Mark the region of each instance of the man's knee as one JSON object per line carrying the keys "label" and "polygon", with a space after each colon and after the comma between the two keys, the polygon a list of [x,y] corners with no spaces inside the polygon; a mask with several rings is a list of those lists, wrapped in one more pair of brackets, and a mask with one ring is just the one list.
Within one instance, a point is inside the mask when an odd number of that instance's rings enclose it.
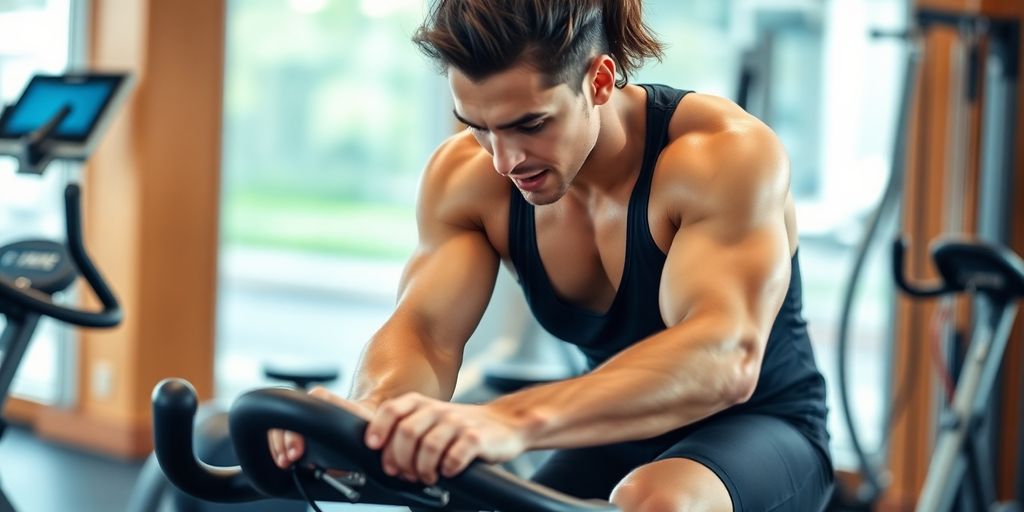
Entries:
{"label": "man's knee", "polygon": [[625,512],[678,512],[685,511],[689,512],[691,508],[684,497],[680,497],[678,493],[668,494],[665,489],[659,489],[645,488],[641,485],[631,484],[626,484],[615,487],[611,494],[611,503],[615,504]]}
{"label": "man's knee", "polygon": [[725,487],[713,472],[695,462],[681,459],[672,459],[651,464],[634,470],[619,483],[612,492],[610,500],[625,512],[732,512],[731,499]]}
{"label": "man's knee", "polygon": [[685,493],[677,490],[659,489],[636,483],[624,483],[614,489],[611,496],[611,502],[616,505],[625,512],[694,512],[704,510],[696,506],[697,501]]}

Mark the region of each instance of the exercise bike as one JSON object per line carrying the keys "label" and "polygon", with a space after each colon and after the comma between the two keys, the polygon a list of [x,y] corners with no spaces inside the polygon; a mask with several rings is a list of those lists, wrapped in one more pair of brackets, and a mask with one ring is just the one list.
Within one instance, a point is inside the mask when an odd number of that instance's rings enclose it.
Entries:
{"label": "exercise bike", "polygon": [[[307,502],[316,510],[319,501],[405,506],[417,510],[447,510],[452,511],[497,510],[508,512],[610,512],[620,510],[608,502],[580,500],[517,477],[500,468],[476,461],[457,477],[440,479],[438,485],[426,486],[414,484],[386,475],[380,463],[380,453],[365,446],[363,438],[367,422],[342,409],[294,390],[279,388],[258,389],[243,395],[234,402],[229,413],[231,437],[240,464],[234,467],[215,467],[195,458],[192,442],[193,423],[197,407],[196,394],[189,383],[180,379],[167,379],[158,384],[153,395],[155,453],[163,472],[174,485],[186,493],[208,501],[246,503],[277,497]],[[307,449],[303,458],[290,469],[278,469],[270,454],[266,432],[271,429],[287,429],[305,436]]]}
{"label": "exercise bike", "polygon": [[[65,207],[66,244],[45,240],[20,241],[0,247],[0,313],[6,318],[6,325],[0,337],[0,350],[3,354],[0,370],[0,411],[4,405],[18,368],[41,318],[48,317],[79,327],[110,328],[121,323],[122,313],[118,300],[87,254],[82,237],[79,185],[72,183],[64,191]],[[19,173],[41,175],[52,160],[59,159],[84,160],[91,152],[110,116],[125,93],[128,77],[123,75],[76,74],[72,75],[34,77],[19,100],[0,115],[0,154],[16,156],[19,161]],[[80,275],[101,303],[100,311],[90,311],[56,304],[53,296],[69,288]],[[0,512],[16,510],[0,488]],[[0,438],[7,426],[0,418]]]}
{"label": "exercise bike", "polygon": [[992,244],[943,239],[932,246],[932,256],[941,279],[938,284],[925,285],[909,283],[903,273],[904,243],[898,240],[894,245],[893,262],[897,285],[906,293],[915,297],[935,297],[964,293],[978,299],[976,312],[982,319],[976,324],[948,414],[942,421],[924,486],[917,504],[917,512],[942,512],[953,510],[959,492],[966,489],[973,491],[962,495],[971,500],[966,506],[975,511],[996,510],[1007,511],[1018,510],[1018,504],[997,502],[992,468],[982,460],[983,448],[977,435],[993,390],[997,382],[997,376],[1016,315],[1018,301],[1024,298],[1024,260],[1007,248]]}

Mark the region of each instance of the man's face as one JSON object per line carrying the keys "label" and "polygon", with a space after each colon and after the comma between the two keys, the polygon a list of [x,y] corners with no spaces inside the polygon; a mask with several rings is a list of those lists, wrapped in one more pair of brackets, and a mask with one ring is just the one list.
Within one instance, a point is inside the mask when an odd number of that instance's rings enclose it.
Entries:
{"label": "man's face", "polygon": [[599,125],[585,92],[577,95],[568,85],[547,86],[543,75],[525,66],[517,66],[476,83],[455,68],[450,69],[448,74],[457,118],[468,125],[478,142],[493,158],[494,169],[500,174],[511,179],[527,201],[537,205],[553,203],[565,194],[596,142]]}

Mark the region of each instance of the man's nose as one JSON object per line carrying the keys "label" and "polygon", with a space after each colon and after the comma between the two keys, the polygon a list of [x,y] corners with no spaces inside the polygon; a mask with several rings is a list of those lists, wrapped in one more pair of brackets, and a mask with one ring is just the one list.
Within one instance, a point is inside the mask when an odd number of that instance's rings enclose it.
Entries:
{"label": "man's nose", "polygon": [[493,156],[493,163],[497,172],[503,176],[507,176],[526,159],[525,153],[522,149],[506,140],[502,140],[496,137],[492,140]]}

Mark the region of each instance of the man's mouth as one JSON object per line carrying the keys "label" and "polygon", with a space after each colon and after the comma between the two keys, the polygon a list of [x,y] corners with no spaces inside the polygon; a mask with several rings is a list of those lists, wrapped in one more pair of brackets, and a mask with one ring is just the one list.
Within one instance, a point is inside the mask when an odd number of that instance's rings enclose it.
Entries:
{"label": "man's mouth", "polygon": [[542,182],[547,175],[548,169],[543,170],[532,174],[521,176],[513,176],[513,180],[518,188],[529,191],[537,188]]}

